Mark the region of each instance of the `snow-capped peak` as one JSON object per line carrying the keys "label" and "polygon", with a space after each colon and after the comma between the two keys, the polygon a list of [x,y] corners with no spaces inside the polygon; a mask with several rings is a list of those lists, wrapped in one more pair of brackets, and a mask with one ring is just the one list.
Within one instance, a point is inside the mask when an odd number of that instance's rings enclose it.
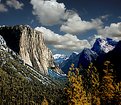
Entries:
{"label": "snow-capped peak", "polygon": [[54,57],[54,59],[64,58],[68,57],[66,55],[62,54],[56,54],[52,56]]}
{"label": "snow-capped peak", "polygon": [[78,55],[80,53],[76,52],[71,53],[74,54]]}
{"label": "snow-capped peak", "polygon": [[55,63],[58,65],[59,65],[64,61],[68,59],[68,56],[67,56],[63,54],[57,54],[53,55]]}
{"label": "snow-capped peak", "polygon": [[107,53],[115,48],[116,42],[116,41],[110,39],[110,41],[108,37],[107,39],[101,38],[97,38],[93,46],[92,50],[98,53],[103,53],[101,52]]}
{"label": "snow-capped peak", "polygon": [[101,47],[102,50],[106,53],[107,53],[115,48],[114,47],[114,46],[108,44],[108,41],[104,39],[102,39],[100,43],[99,43]]}

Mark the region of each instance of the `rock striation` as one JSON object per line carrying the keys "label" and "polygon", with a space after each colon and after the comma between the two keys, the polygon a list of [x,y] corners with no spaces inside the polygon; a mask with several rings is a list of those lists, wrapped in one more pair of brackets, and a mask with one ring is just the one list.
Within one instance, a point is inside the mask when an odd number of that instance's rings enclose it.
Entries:
{"label": "rock striation", "polygon": [[15,52],[19,54],[24,62],[25,63],[33,67],[37,70],[43,74],[48,74],[48,67],[53,67],[54,65],[52,54],[52,53],[46,46],[44,42],[44,39],[42,33],[31,28],[30,26],[26,25],[17,25],[15,26],[1,26],[0,29],[0,35],[2,36],[1,38],[3,37],[5,41],[7,46]]}

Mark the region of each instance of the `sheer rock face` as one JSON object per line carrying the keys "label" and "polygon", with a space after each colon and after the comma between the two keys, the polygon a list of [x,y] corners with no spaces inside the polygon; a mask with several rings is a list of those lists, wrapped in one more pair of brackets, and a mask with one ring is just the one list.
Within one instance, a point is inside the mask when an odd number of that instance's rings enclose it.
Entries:
{"label": "sheer rock face", "polygon": [[30,26],[24,25],[18,25],[16,26],[11,27],[7,26],[4,26],[0,27],[0,34],[5,40],[8,47],[10,48],[14,51],[18,53],[19,53],[19,54],[25,63],[33,67],[41,72],[41,73],[46,74],[48,73],[48,67],[53,67],[54,65],[53,60],[54,62],[51,51],[47,48],[44,42],[43,36],[42,33],[32,29]]}

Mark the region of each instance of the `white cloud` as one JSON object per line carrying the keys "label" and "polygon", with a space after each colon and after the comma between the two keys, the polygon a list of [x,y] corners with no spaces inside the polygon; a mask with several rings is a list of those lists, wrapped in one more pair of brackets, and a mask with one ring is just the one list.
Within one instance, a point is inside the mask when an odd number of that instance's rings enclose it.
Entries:
{"label": "white cloud", "polygon": [[91,47],[90,46],[90,45],[87,40],[80,40],[77,38],[78,37],[70,34],[65,34],[64,36],[57,34],[50,30],[45,28],[46,27],[36,27],[35,29],[42,32],[45,39],[45,41],[48,45],[52,45],[54,48],[66,50],[80,50],[86,47],[87,48]]}
{"label": "white cloud", "polygon": [[63,3],[59,3],[55,1],[57,0],[31,0],[31,4],[33,5],[33,14],[36,15],[40,23],[44,25],[53,25],[59,23],[63,17],[63,16],[65,12],[65,5]]}
{"label": "white cloud", "polygon": [[64,32],[73,34],[80,33],[93,29],[97,29],[103,26],[101,25],[103,24],[101,20],[101,19],[96,18],[98,19],[91,19],[91,21],[85,21],[80,18],[78,14],[74,13],[76,14],[71,15],[67,20],[68,21],[64,23],[60,28],[60,30]]}
{"label": "white cloud", "polygon": [[103,26],[101,25],[103,24],[101,20],[103,17],[103,19],[108,17],[107,16],[107,15],[104,16],[99,19],[91,19],[91,21],[85,21],[81,19],[77,13],[72,10],[67,10],[64,4],[62,3],[58,3],[57,0],[31,0],[31,3],[33,7],[33,14],[37,16],[37,18],[42,25],[50,25],[61,24],[60,30],[67,33],[73,34],[80,33],[93,29],[97,29]]}
{"label": "white cloud", "polygon": [[25,5],[24,4],[19,2],[20,1],[14,0],[7,0],[6,3],[9,7],[12,7],[16,9],[23,9],[21,8]]}
{"label": "white cloud", "polygon": [[5,5],[0,3],[0,12],[7,12],[8,10]]}
{"label": "white cloud", "polygon": [[102,29],[100,29],[98,30],[98,34],[99,34],[106,37],[121,37],[121,22],[117,23],[111,23],[110,26],[106,26]]}

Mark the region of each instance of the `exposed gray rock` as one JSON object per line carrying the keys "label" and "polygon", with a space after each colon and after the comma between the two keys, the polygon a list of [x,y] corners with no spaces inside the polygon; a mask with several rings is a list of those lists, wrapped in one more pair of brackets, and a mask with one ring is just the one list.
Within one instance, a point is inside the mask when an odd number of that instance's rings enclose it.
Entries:
{"label": "exposed gray rock", "polygon": [[1,38],[3,37],[5,40],[8,47],[10,48],[15,52],[19,54],[24,62],[29,65],[33,67],[37,70],[44,74],[47,74],[48,72],[48,67],[53,67],[54,65],[53,60],[54,62],[51,51],[47,48],[44,42],[43,36],[42,33],[32,29],[30,26],[26,25],[17,25],[12,27],[8,26],[0,27],[0,34],[2,37],[0,37]]}
{"label": "exposed gray rock", "polygon": [[0,46],[4,45],[5,47],[6,45],[6,43],[3,37],[0,35]]}

